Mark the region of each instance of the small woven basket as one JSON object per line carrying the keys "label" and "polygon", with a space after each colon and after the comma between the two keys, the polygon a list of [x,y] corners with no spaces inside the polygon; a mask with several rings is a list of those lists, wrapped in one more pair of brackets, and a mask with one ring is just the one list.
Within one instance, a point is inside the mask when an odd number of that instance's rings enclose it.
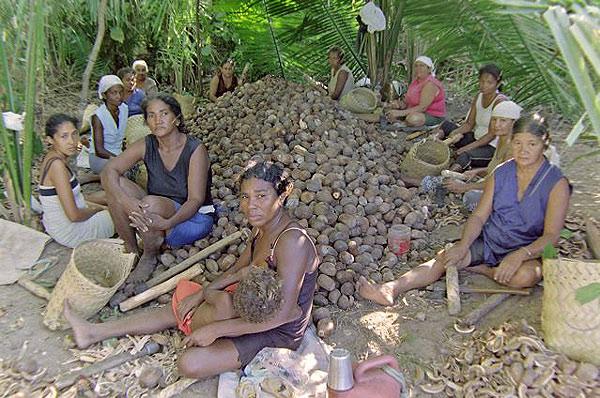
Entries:
{"label": "small woven basket", "polygon": [[132,253],[123,253],[123,247],[120,240],[112,239],[101,239],[82,243],[73,250],[70,262],[55,287],[49,300],[43,322],[50,330],[65,329],[69,327],[62,314],[64,301],[68,299],[73,311],[82,317],[87,319],[104,307],[129,274],[134,263],[136,255]]}
{"label": "small woven basket", "polygon": [[424,140],[413,145],[402,162],[400,168],[402,174],[408,177],[417,178],[422,178],[429,175],[433,176],[438,175],[449,166],[451,157],[448,145],[438,140]]}
{"label": "small woven basket", "polygon": [[582,305],[575,299],[576,289],[594,282],[600,282],[600,261],[578,260],[560,258],[558,259],[545,259],[543,264],[544,289],[541,322],[545,342],[553,349],[566,355],[575,360],[589,362],[600,367],[600,298]]}
{"label": "small woven basket", "polygon": [[360,87],[351,90],[340,99],[340,104],[343,108],[352,112],[361,114],[366,113],[372,113],[377,108],[378,100],[377,95],[372,91],[364,87]]}
{"label": "small woven basket", "polygon": [[135,142],[140,139],[151,133],[150,129],[146,124],[143,115],[135,115],[128,118],[125,133],[125,141],[126,147],[128,147]]}

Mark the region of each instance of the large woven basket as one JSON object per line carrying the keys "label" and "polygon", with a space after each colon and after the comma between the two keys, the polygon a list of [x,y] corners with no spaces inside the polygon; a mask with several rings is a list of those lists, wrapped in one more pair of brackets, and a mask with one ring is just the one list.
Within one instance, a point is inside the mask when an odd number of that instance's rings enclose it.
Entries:
{"label": "large woven basket", "polygon": [[343,108],[352,112],[361,114],[364,113],[372,113],[377,108],[378,102],[377,95],[372,91],[364,87],[360,87],[351,90],[340,99],[340,104]]}
{"label": "large woven basket", "polygon": [[195,108],[196,98],[192,96],[188,95],[183,95],[178,93],[174,93],[173,96],[179,103],[185,120],[188,120],[194,116],[196,111]]}
{"label": "large woven basket", "polygon": [[150,129],[146,124],[143,115],[135,115],[128,118],[125,133],[125,141],[126,147],[130,146],[131,144],[140,139],[151,133]]}
{"label": "large woven basket", "polygon": [[560,258],[543,261],[544,290],[541,319],[545,342],[553,349],[566,355],[575,360],[589,362],[600,366],[600,298],[582,305],[575,298],[576,290],[593,282],[600,282],[600,261],[588,261]]}
{"label": "large woven basket", "polygon": [[417,178],[422,178],[429,175],[435,176],[440,174],[442,170],[448,168],[450,161],[450,150],[448,145],[438,140],[424,140],[413,145],[402,162],[400,168],[402,174],[408,177]]}
{"label": "large woven basket", "polygon": [[69,328],[62,315],[64,300],[68,299],[74,312],[86,319],[97,313],[105,305],[120,286],[126,279],[130,272],[135,260],[135,254],[129,253],[123,253],[123,247],[120,240],[112,239],[102,239],[83,243],[74,249],[69,263],[54,289],[49,300],[43,322],[46,326],[52,330]]}

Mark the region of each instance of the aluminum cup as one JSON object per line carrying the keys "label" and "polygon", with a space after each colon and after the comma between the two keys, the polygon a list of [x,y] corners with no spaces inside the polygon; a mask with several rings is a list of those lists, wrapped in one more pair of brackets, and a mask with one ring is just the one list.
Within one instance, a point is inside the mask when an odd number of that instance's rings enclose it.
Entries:
{"label": "aluminum cup", "polygon": [[338,391],[345,391],[350,389],[353,387],[354,383],[352,367],[352,362],[350,356],[350,352],[346,349],[339,349],[339,348],[331,351],[329,358],[329,368],[327,385],[331,390]]}

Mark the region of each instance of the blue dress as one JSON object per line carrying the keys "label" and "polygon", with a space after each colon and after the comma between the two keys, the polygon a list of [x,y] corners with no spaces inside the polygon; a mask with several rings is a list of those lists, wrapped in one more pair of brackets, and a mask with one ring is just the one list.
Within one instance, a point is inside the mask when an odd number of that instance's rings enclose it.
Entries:
{"label": "blue dress", "polygon": [[137,115],[144,113],[143,112],[141,105],[145,97],[145,92],[139,88],[135,88],[133,92],[125,102],[128,105],[129,111],[128,115],[129,117]]}
{"label": "blue dress", "polygon": [[494,191],[492,212],[482,228],[484,264],[498,265],[506,255],[533,242],[543,235],[545,215],[550,193],[558,181],[564,177],[560,169],[545,159],[529,184],[521,200],[518,200],[518,188],[516,164],[514,160],[510,160],[497,167],[494,172]]}

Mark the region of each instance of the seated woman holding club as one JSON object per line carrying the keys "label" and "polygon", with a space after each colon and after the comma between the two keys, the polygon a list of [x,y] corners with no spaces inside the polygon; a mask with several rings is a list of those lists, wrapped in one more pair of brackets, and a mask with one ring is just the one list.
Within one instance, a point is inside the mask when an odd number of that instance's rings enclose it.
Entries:
{"label": "seated woman holding club", "polygon": [[558,167],[552,165],[542,154],[549,144],[550,138],[544,119],[536,114],[530,117],[522,118],[515,124],[511,145],[513,158],[494,169],[493,178],[487,179],[482,197],[477,207],[465,224],[461,240],[450,248],[442,251],[435,258],[415,268],[393,281],[382,284],[371,284],[364,278],[359,279],[359,292],[363,297],[384,305],[392,305],[397,296],[412,289],[424,287],[438,280],[444,274],[447,267],[452,266],[485,275],[501,284],[516,288],[533,287],[541,278],[541,265],[540,256],[546,246],[557,242],[566,217],[571,190],[568,182]]}
{"label": "seated woman holding club", "polygon": [[[73,312],[66,301],[64,315],[71,325],[77,345],[82,348],[111,337],[123,336],[129,334],[149,334],[169,328],[177,327],[187,335],[187,347],[178,360],[181,375],[192,378],[207,378],[227,371],[244,368],[263,347],[298,348],[311,318],[312,304],[320,260],[316,248],[304,229],[287,212],[283,206],[292,189],[292,184],[282,168],[271,163],[259,162],[246,169],[240,180],[240,208],[253,228],[252,238],[236,264],[204,288],[187,282],[179,284],[175,292],[172,305],[152,309],[110,322],[93,324],[86,321]],[[241,318],[224,319],[216,314],[215,305],[207,305],[207,299],[213,290],[222,290],[244,278],[243,270],[251,266],[265,266],[275,271],[281,284],[281,304],[270,318],[261,322],[248,321]],[[208,315],[212,322],[205,321]]]}

